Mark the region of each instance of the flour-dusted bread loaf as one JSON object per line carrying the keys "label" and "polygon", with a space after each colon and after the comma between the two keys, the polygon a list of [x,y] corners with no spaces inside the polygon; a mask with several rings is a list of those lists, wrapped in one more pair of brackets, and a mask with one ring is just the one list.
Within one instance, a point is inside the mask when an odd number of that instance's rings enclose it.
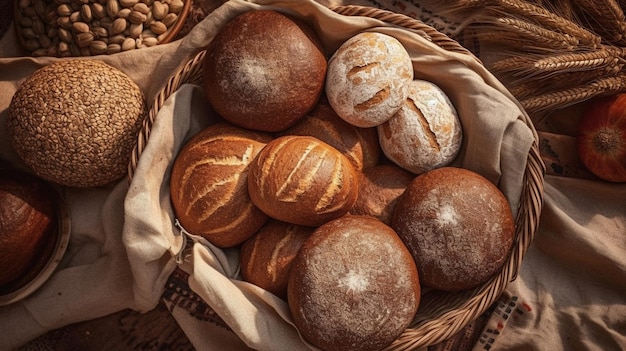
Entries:
{"label": "flour-dusted bread loaf", "polygon": [[0,168],[0,223],[0,295],[15,290],[26,284],[36,276],[50,257],[54,249],[59,231],[58,226],[59,220],[57,214],[54,190],[43,181],[33,176],[16,171]]}
{"label": "flour-dusted bread loaf", "polygon": [[349,160],[333,147],[314,137],[288,135],[274,139],[265,146],[251,164],[248,179],[248,190],[253,203],[272,218],[291,223],[309,226],[317,226],[346,214],[356,201],[358,187],[357,174]]}
{"label": "flour-dusted bread loaf", "polygon": [[326,99],[321,99],[316,108],[295,125],[289,128],[282,133],[284,135],[306,135],[315,137],[334,147],[350,160],[357,171],[376,165],[378,163],[381,153],[376,128],[360,128],[350,124],[341,119],[331,107]]}
{"label": "flour-dusted bread loaf", "polygon": [[328,62],[328,68],[325,91],[331,105],[340,117],[349,123],[359,127],[374,127],[388,120],[403,104],[407,96],[407,85],[413,78],[413,67],[409,54],[401,43],[395,38],[385,34],[373,32],[362,32],[350,38],[339,47]]}
{"label": "flour-dusted bread loaf", "polygon": [[374,217],[386,224],[390,225],[393,213],[399,197],[403,194],[410,182],[414,179],[415,175],[405,170],[394,164],[381,164],[366,169],[359,173],[359,191],[356,203],[350,211],[350,213],[358,215],[369,215]]}
{"label": "flour-dusted bread loaf", "polygon": [[395,163],[403,168],[416,174],[420,174],[433,169],[451,164],[457,155],[461,147],[463,136],[462,127],[456,109],[445,93],[436,85],[430,82],[422,80],[413,80],[409,85],[409,94],[400,110],[390,119],[377,127],[380,145],[385,155]]}
{"label": "flour-dusted bread loaf", "polygon": [[239,15],[230,21],[220,30],[207,49],[203,64],[203,84],[209,101],[218,114],[230,122],[242,127],[256,130],[272,132],[284,129],[292,125],[314,107],[323,90],[327,66],[326,57],[315,32],[305,24],[277,11],[267,10],[256,10]]}
{"label": "flour-dusted bread loaf", "polygon": [[286,300],[288,279],[292,263],[297,253],[304,242],[313,232],[314,228],[292,224],[276,220],[270,219],[260,230],[242,245],[240,257],[242,278]]}
{"label": "flour-dusted bread loaf", "polygon": [[396,205],[392,225],[412,253],[420,273],[421,282],[426,286],[445,291],[457,291],[474,287],[488,279],[500,269],[508,256],[512,246],[515,229],[513,216],[508,202],[498,188],[478,173],[466,169],[451,167],[442,167],[416,177],[411,183]]}
{"label": "flour-dusted bread loaf", "polygon": [[421,290],[417,268],[408,250],[394,231],[388,226],[370,216],[347,215],[318,227],[302,246],[292,265],[288,286],[288,303],[296,326],[305,339],[321,349],[331,351],[380,350],[389,345],[409,326],[419,306]]}
{"label": "flour-dusted bread loaf", "polygon": [[230,247],[240,244],[254,234],[267,221],[267,216],[254,205],[248,196],[247,181],[249,165],[262,148],[272,139],[269,135],[244,129],[222,122],[205,128],[184,144],[174,163],[171,176],[170,195],[175,214],[184,229],[192,234],[201,235],[216,246],[223,247]]}

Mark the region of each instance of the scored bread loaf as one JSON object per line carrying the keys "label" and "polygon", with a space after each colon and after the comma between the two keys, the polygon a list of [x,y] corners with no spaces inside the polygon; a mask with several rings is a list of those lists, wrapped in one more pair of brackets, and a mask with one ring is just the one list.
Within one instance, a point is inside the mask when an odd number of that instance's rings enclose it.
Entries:
{"label": "scored bread loaf", "polygon": [[413,319],[420,303],[420,285],[418,271],[410,253],[395,232],[388,226],[370,216],[346,215],[326,223],[315,230],[302,246],[293,262],[288,284],[288,304],[298,330],[307,341],[324,350],[359,351],[380,350],[389,345],[406,329]]}
{"label": "scored bread loaf", "polygon": [[306,136],[286,135],[273,140],[266,145],[251,164],[248,177],[248,190],[253,203],[270,217],[286,222],[309,226],[319,226],[327,221],[345,215],[356,201],[358,187],[357,174],[349,160],[333,147],[314,137]]}
{"label": "scored bread loaf", "polygon": [[264,289],[286,300],[288,279],[292,262],[303,243],[313,232],[314,228],[292,224],[276,220],[270,219],[262,228],[242,245],[240,257],[241,271],[243,279]]}
{"label": "scored bread loaf", "polygon": [[362,32],[350,38],[339,47],[329,60],[325,91],[329,102],[338,115],[349,123],[359,127],[374,127],[388,120],[403,104],[407,96],[407,85],[413,78],[413,68],[411,59],[408,53],[401,43],[395,38],[385,34],[373,32]]}
{"label": "scored bread loaf", "polygon": [[281,135],[306,135],[315,137],[323,141],[332,146],[341,152],[350,160],[357,171],[376,165],[379,160],[381,152],[378,139],[376,128],[361,128],[351,125],[340,118],[328,103],[324,97],[314,109],[295,125],[282,132]]}
{"label": "scored bread loaf", "polygon": [[316,33],[305,23],[274,10],[257,10],[247,12],[236,17],[227,23],[217,34],[208,47],[203,64],[203,85],[209,101],[219,115],[238,126],[256,130],[274,132],[287,128],[295,123],[314,107],[323,90],[327,66],[326,57]]}
{"label": "scored bread loaf", "polygon": [[384,123],[377,127],[380,145],[386,157],[401,167],[415,174],[421,174],[427,171],[450,164],[458,154],[462,143],[462,127],[455,108],[445,93],[436,85],[430,82],[416,79],[409,84],[409,94],[403,105],[397,113]]}
{"label": "scored bread loaf", "polygon": [[175,214],[183,228],[192,234],[203,236],[210,242],[219,247],[230,247],[240,244],[254,234],[267,221],[267,216],[252,203],[248,194],[247,184],[248,168],[253,159],[272,137],[266,134],[251,131],[223,122],[207,127],[187,141],[177,156],[172,169],[170,189],[170,195]]}
{"label": "scored bread loaf", "polygon": [[513,218],[509,203],[497,187],[478,173],[463,168],[449,167],[442,167],[417,176],[409,185],[397,204],[392,221],[392,226],[408,247],[419,269],[421,282],[426,286],[445,291],[455,291],[472,288],[485,281],[502,267],[511,250],[515,229]]}

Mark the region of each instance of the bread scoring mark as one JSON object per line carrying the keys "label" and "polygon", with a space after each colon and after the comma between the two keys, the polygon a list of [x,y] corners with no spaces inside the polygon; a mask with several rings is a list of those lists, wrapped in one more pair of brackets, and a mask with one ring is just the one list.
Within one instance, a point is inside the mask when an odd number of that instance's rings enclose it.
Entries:
{"label": "bread scoring mark", "polygon": [[421,110],[417,106],[415,102],[412,98],[408,98],[406,106],[413,110],[418,119],[418,121],[422,128],[425,134],[427,140],[430,146],[438,152],[440,153],[441,147],[438,141],[437,136],[433,130],[431,129],[431,125],[425,117]]}
{"label": "bread scoring mark", "polygon": [[269,278],[274,284],[278,279],[279,269],[275,269],[280,266],[280,262],[282,257],[281,253],[283,250],[287,251],[289,244],[293,239],[295,235],[295,231],[292,227],[288,227],[290,228],[286,231],[286,235],[282,239],[277,242],[272,251],[272,254],[269,262],[266,266],[266,271]]}
{"label": "bread scoring mark", "polygon": [[[226,199],[220,199],[220,201],[209,201],[211,202],[204,201],[208,195],[226,186],[229,186],[229,191],[225,191],[223,192],[232,194],[234,188],[240,177],[240,173],[233,173],[231,176],[211,184],[197,191],[191,193],[195,195],[189,202],[185,212],[185,216],[189,216],[193,207],[197,205],[209,205],[203,208],[202,215],[197,218],[200,223],[208,218],[227,202]],[[190,186],[195,187],[192,183]]]}
{"label": "bread scoring mark", "polygon": [[[321,166],[327,153],[327,150],[322,150],[315,163],[307,172],[301,171],[303,164],[310,157],[308,157],[313,150],[318,147],[318,144],[310,143],[301,154],[295,166],[291,170],[288,176],[278,190],[277,190],[275,195],[278,200],[284,202],[296,202],[300,196],[306,192],[309,189]],[[297,183],[297,185],[293,187],[293,183]]]}
{"label": "bread scoring mark", "polygon": [[373,75],[378,75],[372,71],[380,71],[380,62],[370,62],[363,65],[359,65],[354,67],[350,69],[346,72],[346,77],[351,80],[354,85],[358,85],[363,84],[366,80],[361,77],[364,75],[370,76]]}
{"label": "bread scoring mark", "polygon": [[344,179],[343,174],[344,168],[339,158],[335,158],[333,164],[331,177],[323,195],[319,199],[315,206],[315,211],[320,214],[325,213],[331,213],[340,209],[346,204],[342,201],[334,201],[335,199],[341,191],[343,186],[348,186],[343,184]]}
{"label": "bread scoring mark", "polygon": [[370,98],[364,101],[353,106],[356,111],[366,111],[372,108],[384,103],[388,99],[391,94],[389,86],[385,86],[384,88],[379,90]]}
{"label": "bread scoring mark", "polygon": [[[271,149],[266,147],[261,151],[262,155],[259,155],[258,159],[261,164],[261,168],[257,172],[257,186],[262,189],[266,189],[269,175],[274,174],[272,170],[277,157],[282,154],[281,151],[284,148],[289,144],[289,138],[284,138],[282,139],[274,139],[271,145]],[[263,198],[265,194],[265,191],[260,191],[259,195]]]}
{"label": "bread scoring mark", "polygon": [[[239,212],[239,216],[228,222],[223,226],[219,227],[215,227],[211,226],[205,228],[208,229],[203,233],[209,235],[219,233],[231,233],[244,225],[252,216],[251,212],[255,210],[255,206],[249,201],[245,203],[245,208]],[[206,221],[206,218],[201,219]]]}

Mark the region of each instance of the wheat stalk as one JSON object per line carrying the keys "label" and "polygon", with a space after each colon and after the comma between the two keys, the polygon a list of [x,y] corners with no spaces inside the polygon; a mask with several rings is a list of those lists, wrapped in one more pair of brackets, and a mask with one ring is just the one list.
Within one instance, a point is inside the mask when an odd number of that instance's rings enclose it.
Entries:
{"label": "wheat stalk", "polygon": [[626,17],[618,1],[614,0],[576,0],[576,4],[582,16],[588,18],[589,25],[595,32],[600,34],[608,42],[621,45],[626,44],[626,27],[625,23]]}
{"label": "wheat stalk", "polygon": [[574,49],[579,46],[579,40],[571,35],[548,29],[520,18],[502,17],[497,17],[492,20],[493,25],[501,29],[497,31],[490,30],[479,33],[481,39],[491,42],[496,42],[517,48],[522,50],[545,51],[565,50],[569,51]]}

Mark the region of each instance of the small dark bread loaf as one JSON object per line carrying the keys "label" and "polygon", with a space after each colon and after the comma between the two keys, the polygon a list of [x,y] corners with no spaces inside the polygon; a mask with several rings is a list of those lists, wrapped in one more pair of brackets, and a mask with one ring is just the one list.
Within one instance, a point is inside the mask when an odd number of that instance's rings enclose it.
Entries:
{"label": "small dark bread loaf", "polygon": [[413,179],[415,175],[393,164],[381,164],[376,166],[366,169],[359,173],[359,193],[355,204],[349,213],[360,215],[370,215],[380,220],[387,225],[391,225],[392,216],[397,202],[399,198]]}
{"label": "small dark bread loaf", "polygon": [[223,27],[209,45],[203,64],[203,84],[209,101],[218,114],[235,125],[256,130],[273,132],[282,130],[294,124],[315,106],[323,90],[327,66],[326,58],[315,32],[305,24],[276,11],[268,10],[258,10],[245,13],[234,18]]}
{"label": "small dark bread loaf", "polygon": [[35,276],[52,255],[58,234],[58,222],[54,191],[50,186],[38,178],[12,170],[0,169],[0,293],[12,291],[22,286]]}
{"label": "small dark bread loaf", "polygon": [[175,213],[182,226],[191,234],[200,235],[218,247],[231,247],[242,243],[256,232],[267,221],[267,216],[252,203],[248,194],[247,184],[248,168],[253,159],[271,138],[268,134],[246,130],[224,122],[209,126],[197,134],[186,143],[179,153],[174,163],[171,176],[170,195]]}
{"label": "small dark bread loaf", "polygon": [[320,226],[305,242],[293,262],[288,287],[288,303],[296,326],[306,340],[324,350],[380,350],[389,345],[406,329],[414,317],[420,302],[420,289],[418,272],[410,253],[395,232],[388,226],[370,216],[347,215]]}
{"label": "small dark bread loaf", "polygon": [[446,291],[455,291],[472,288],[485,281],[500,269],[508,256],[512,246],[515,228],[510,205],[499,189],[485,178],[475,172],[461,168],[443,167],[423,174],[415,178],[397,203],[392,222],[392,226],[405,243],[413,255],[420,273],[420,277],[424,286]]}
{"label": "small dark bread loaf", "polygon": [[349,160],[333,147],[314,137],[287,135],[273,140],[264,147],[249,167],[248,190],[253,203],[271,217],[286,222],[309,226],[317,226],[346,214],[353,206],[357,198],[358,186],[357,174]]}
{"label": "small dark bread loaf", "polygon": [[306,135],[315,137],[323,141],[332,146],[341,152],[350,160],[357,171],[376,165],[379,160],[381,152],[376,128],[362,128],[356,127],[346,122],[340,118],[328,103],[326,99],[321,99],[313,111],[305,116],[300,122],[284,131],[281,135]]}
{"label": "small dark bread loaf", "polygon": [[242,245],[240,258],[242,275],[243,279],[264,289],[286,300],[288,279],[292,262],[303,243],[313,232],[314,228],[292,224],[275,220],[269,220],[259,231]]}

